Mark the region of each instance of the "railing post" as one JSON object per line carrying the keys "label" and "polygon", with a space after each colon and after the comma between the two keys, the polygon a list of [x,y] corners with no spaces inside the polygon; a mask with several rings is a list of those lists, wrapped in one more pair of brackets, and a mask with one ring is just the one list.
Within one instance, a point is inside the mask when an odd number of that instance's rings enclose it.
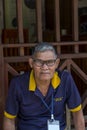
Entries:
{"label": "railing post", "polygon": [[42,42],[42,5],[41,0],[36,0],[36,13],[37,27],[37,40],[38,42]]}
{"label": "railing post", "polygon": [[4,61],[3,52],[3,48],[1,44],[0,47],[0,130],[2,130],[3,118],[4,102],[5,102],[4,89],[5,89],[4,84],[5,80],[4,82]]}
{"label": "railing post", "polygon": [[[74,41],[78,41],[79,37],[79,33],[77,32],[79,32],[78,25],[78,0],[73,0],[72,4],[73,6],[73,23],[72,21],[73,25],[73,31]],[[79,53],[79,45],[76,44],[74,47],[75,53]]]}
{"label": "railing post", "polygon": [[[71,113],[69,109],[68,109],[66,105],[66,116],[67,126],[67,130],[71,130]],[[71,64],[70,59],[67,59],[67,63],[66,61],[67,67],[67,69],[70,73],[71,71]]]}
{"label": "railing post", "polygon": [[55,38],[57,42],[60,41],[60,13],[59,4],[59,0],[56,0],[54,1],[55,5],[54,3],[55,7],[54,5],[55,9],[54,7],[55,13]]}
{"label": "railing post", "polygon": [[[24,39],[23,30],[23,20],[22,16],[23,18],[22,11],[22,0],[16,0],[17,6],[17,10],[18,24],[18,30],[19,42],[20,44],[24,43]],[[20,47],[20,56],[24,56],[24,48],[22,47]]]}

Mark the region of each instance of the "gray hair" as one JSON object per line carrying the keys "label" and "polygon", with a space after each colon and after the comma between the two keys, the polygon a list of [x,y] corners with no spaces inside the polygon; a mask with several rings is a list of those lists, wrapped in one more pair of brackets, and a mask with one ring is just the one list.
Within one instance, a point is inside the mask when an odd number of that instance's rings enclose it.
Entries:
{"label": "gray hair", "polygon": [[35,46],[32,56],[36,56],[34,55],[39,52],[52,51],[57,58],[57,53],[54,47],[50,44],[46,42],[42,42],[40,43],[39,43]]}

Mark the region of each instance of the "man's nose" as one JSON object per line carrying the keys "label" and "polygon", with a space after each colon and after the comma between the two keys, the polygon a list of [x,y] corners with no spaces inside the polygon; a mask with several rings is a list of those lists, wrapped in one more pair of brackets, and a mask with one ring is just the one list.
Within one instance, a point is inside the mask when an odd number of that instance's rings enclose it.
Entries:
{"label": "man's nose", "polygon": [[45,63],[43,63],[42,66],[42,68],[48,68],[47,64]]}

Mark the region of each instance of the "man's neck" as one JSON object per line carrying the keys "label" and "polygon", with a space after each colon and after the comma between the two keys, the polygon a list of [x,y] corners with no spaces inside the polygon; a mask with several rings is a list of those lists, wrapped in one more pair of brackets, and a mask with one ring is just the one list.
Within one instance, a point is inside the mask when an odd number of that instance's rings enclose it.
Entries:
{"label": "man's neck", "polygon": [[37,83],[37,88],[40,90],[44,97],[45,96],[46,96],[47,93],[49,88],[50,82],[51,81],[44,81],[42,82],[37,82],[36,85]]}

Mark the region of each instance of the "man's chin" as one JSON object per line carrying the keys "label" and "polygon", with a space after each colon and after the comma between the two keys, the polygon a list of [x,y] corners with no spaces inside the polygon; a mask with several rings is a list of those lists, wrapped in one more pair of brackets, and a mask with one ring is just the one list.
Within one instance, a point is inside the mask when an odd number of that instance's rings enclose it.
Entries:
{"label": "man's chin", "polygon": [[40,77],[40,79],[45,81],[46,80],[51,80],[50,76],[42,76],[44,77]]}

